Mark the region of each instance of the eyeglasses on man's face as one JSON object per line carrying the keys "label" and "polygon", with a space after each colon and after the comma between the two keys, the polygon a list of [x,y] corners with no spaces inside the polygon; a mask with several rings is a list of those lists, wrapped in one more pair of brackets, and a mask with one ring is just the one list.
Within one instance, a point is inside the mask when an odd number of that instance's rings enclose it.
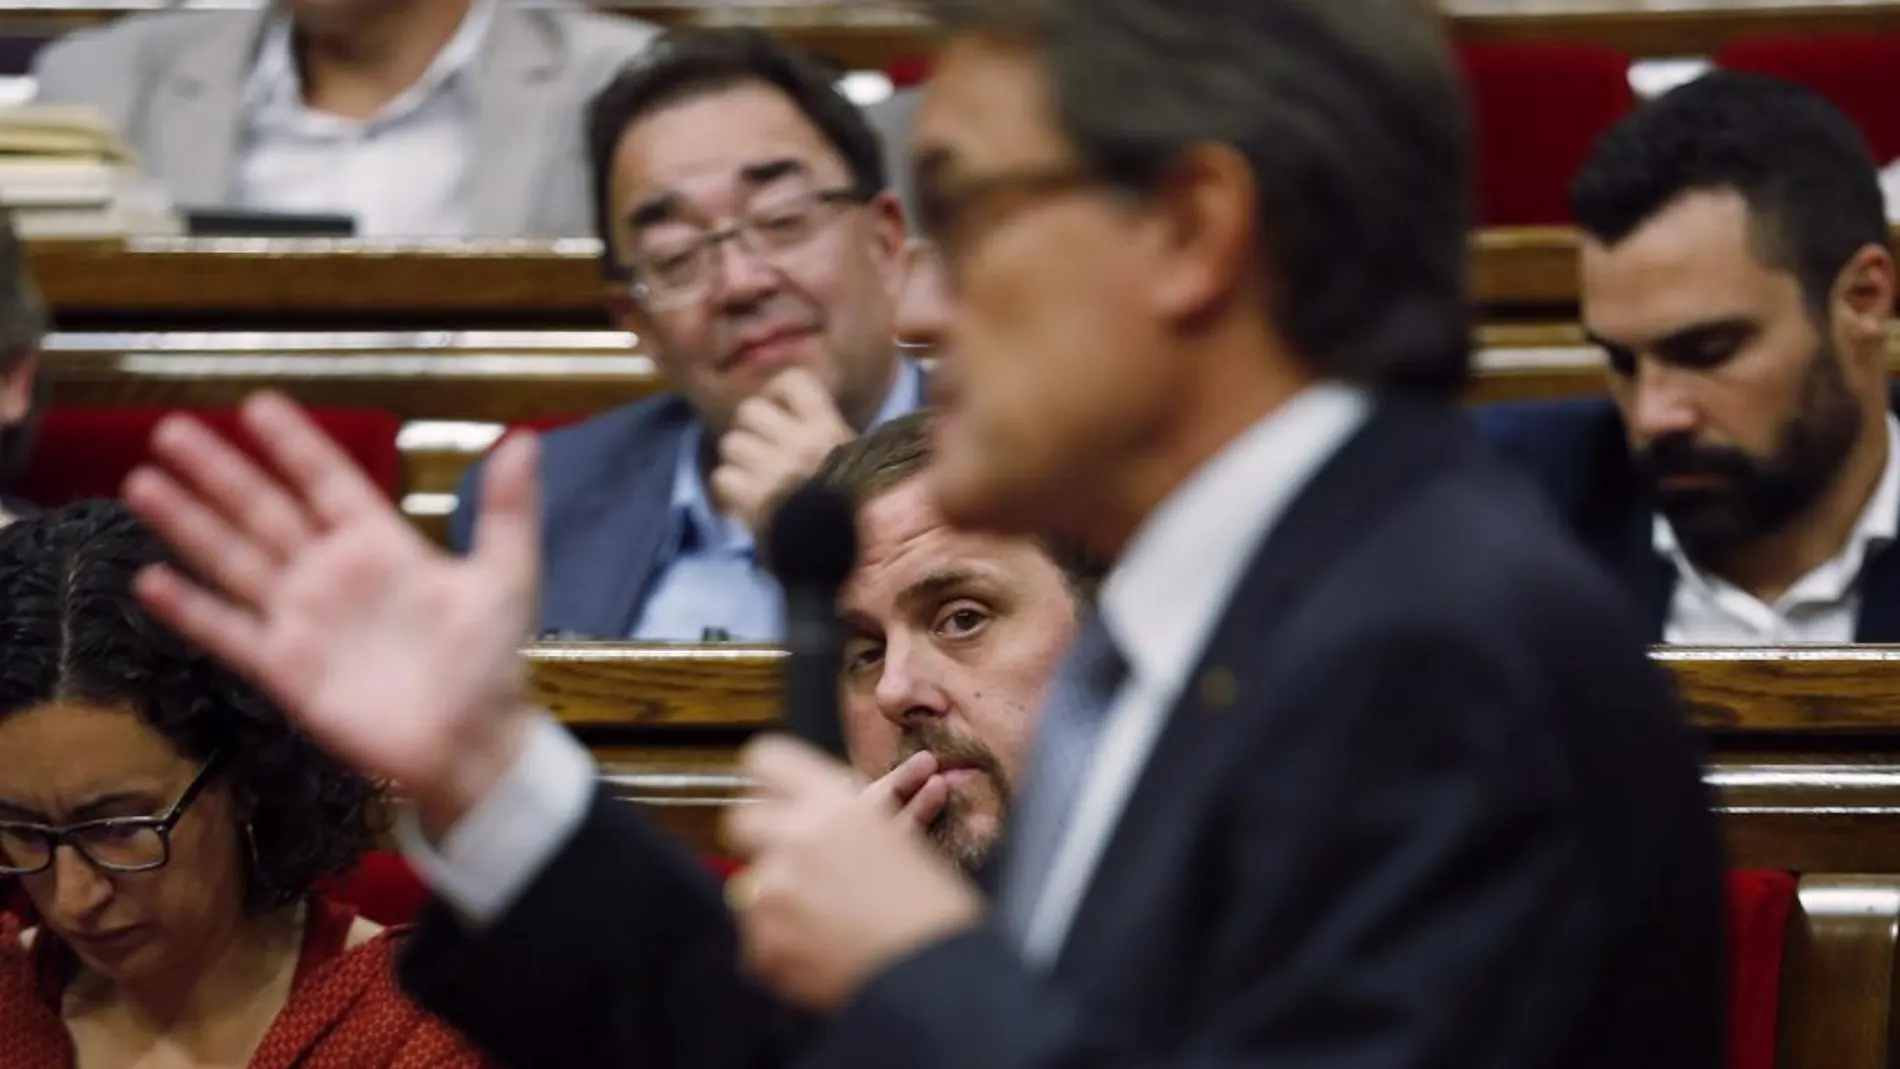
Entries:
{"label": "eyeglasses on man's face", "polygon": [[1094,170],[1080,163],[1058,162],[1049,164],[1015,168],[960,178],[921,181],[917,193],[917,212],[920,231],[938,265],[946,270],[946,280],[954,280],[957,263],[986,231],[1002,224],[1010,215],[1041,198],[1074,192],[1099,183]]}
{"label": "eyeglasses on man's face", "polygon": [[210,781],[220,755],[214,755],[199,771],[174,804],[164,814],[139,817],[113,817],[56,827],[32,823],[0,821],[0,876],[30,876],[49,869],[60,846],[71,846],[96,868],[109,872],[130,873],[160,869],[169,862],[171,833]]}
{"label": "eyeglasses on man's face", "polygon": [[658,238],[639,244],[628,264],[633,273],[632,296],[650,308],[663,309],[698,303],[711,292],[719,274],[718,247],[734,240],[749,254],[781,268],[792,257],[810,248],[817,237],[841,216],[846,209],[865,202],[854,188],[840,187],[769,199],[749,206],[741,216],[724,227],[699,229],[687,235]]}

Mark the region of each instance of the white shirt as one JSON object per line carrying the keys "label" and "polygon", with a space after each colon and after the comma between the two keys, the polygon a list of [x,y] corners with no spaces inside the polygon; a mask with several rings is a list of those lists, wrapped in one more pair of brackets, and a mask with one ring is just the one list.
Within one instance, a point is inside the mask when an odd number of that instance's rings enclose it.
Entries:
{"label": "white shirt", "polygon": [[1258,548],[1297,494],[1364,422],[1370,405],[1364,393],[1341,385],[1320,385],[1305,391],[1253,425],[1195,473],[1147,517],[1103,585],[1099,602],[1103,620],[1129,670],[1103,725],[1066,831],[1025,933],[1025,953],[1034,964],[1053,962],[1130,794],[1171,711]]}
{"label": "white shirt", "polygon": [[[1027,939],[1032,960],[1052,958],[1169,711],[1259,544],[1293,498],[1365,420],[1370,405],[1363,392],[1336,384],[1310,388],[1252,426],[1181,486],[1148,517],[1104,586],[1101,597],[1104,620],[1130,668],[1105,723],[1071,822],[1032,919]],[[408,811],[397,822],[397,840],[428,883],[469,923],[482,924],[503,914],[572,834],[584,817],[597,768],[588,752],[551,717],[538,719],[526,750],[500,784],[445,835],[439,848],[431,848]]]}
{"label": "white shirt", "polygon": [[268,26],[243,96],[231,199],[239,207],[288,212],[345,214],[356,218],[358,235],[369,237],[469,237],[474,161],[473,72],[498,0],[475,0],[456,32],[420,79],[375,115],[363,122],[313,110],[305,105],[288,16],[278,13]]}
{"label": "white shirt", "polygon": [[1699,569],[1687,556],[1668,521],[1659,514],[1652,529],[1655,550],[1674,565],[1678,578],[1671,599],[1663,635],[1665,643],[1720,646],[1854,643],[1860,600],[1859,580],[1869,552],[1894,539],[1900,511],[1900,421],[1887,415],[1888,453],[1884,473],[1846,541],[1835,555],[1800,578],[1771,606],[1722,578]]}

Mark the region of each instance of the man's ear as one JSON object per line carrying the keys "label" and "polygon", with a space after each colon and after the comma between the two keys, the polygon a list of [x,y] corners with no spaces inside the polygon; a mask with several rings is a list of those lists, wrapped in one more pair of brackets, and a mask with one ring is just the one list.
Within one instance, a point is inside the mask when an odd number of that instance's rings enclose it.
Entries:
{"label": "man's ear", "polygon": [[1166,319],[1179,321],[1198,317],[1242,287],[1255,270],[1258,220],[1256,180],[1250,163],[1232,147],[1203,145],[1188,151],[1162,184],[1155,227],[1151,228],[1148,251],[1153,260],[1148,296],[1152,308]]}
{"label": "man's ear", "polygon": [[866,205],[874,249],[889,298],[895,302],[901,294],[905,283],[908,263],[908,229],[902,203],[896,194],[887,190],[872,198]]}
{"label": "man's ear", "polygon": [[603,301],[613,326],[617,329],[634,333],[644,338],[651,330],[651,320],[642,304],[632,295],[630,284],[623,280],[611,280],[603,284]]}
{"label": "man's ear", "polygon": [[1895,260],[1887,247],[1868,244],[1851,258],[1838,275],[1830,295],[1833,323],[1827,328],[1835,335],[1834,342],[1843,348],[1843,358],[1865,362],[1865,371],[1884,381],[1888,359],[1888,334],[1896,298]]}
{"label": "man's ear", "polygon": [[38,349],[32,349],[19,359],[13,368],[0,377],[0,424],[13,425],[23,422],[31,410],[35,391],[35,382],[39,372],[40,356]]}

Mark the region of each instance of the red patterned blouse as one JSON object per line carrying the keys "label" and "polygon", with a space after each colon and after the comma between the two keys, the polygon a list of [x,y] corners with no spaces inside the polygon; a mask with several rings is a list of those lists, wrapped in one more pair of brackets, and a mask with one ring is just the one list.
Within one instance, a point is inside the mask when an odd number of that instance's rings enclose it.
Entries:
{"label": "red patterned blouse", "polygon": [[[357,947],[345,949],[356,913],[348,907],[319,897],[312,900],[309,923],[289,1000],[265,1035],[247,1069],[478,1069],[484,1060],[452,1030],[426,1015],[402,995],[394,977],[393,960],[401,930],[389,929]],[[58,1011],[62,993],[78,966],[68,948],[42,934],[30,951],[22,947],[20,920],[0,909],[0,1065],[8,1069],[71,1069],[76,1055]]]}

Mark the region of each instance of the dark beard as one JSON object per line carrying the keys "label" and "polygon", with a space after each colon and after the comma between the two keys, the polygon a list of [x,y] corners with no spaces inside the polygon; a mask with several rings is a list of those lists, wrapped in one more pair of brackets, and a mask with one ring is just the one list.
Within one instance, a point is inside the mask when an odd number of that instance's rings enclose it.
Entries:
{"label": "dark beard", "polygon": [[[1699,561],[1721,556],[1782,529],[1821,497],[1839,474],[1863,427],[1861,406],[1848,387],[1833,347],[1824,340],[1818,347],[1803,380],[1795,412],[1782,427],[1773,452],[1764,459],[1732,446],[1701,446],[1688,432],[1657,438],[1634,457],[1640,479],[1661,513],[1666,517],[1688,556]],[[1714,486],[1690,490],[1666,491],[1661,482],[1669,476],[1712,475],[1721,479]]]}
{"label": "dark beard", "polygon": [[[973,768],[981,772],[996,793],[999,817],[1007,814],[1012,807],[1013,790],[993,751],[974,738],[947,730],[938,721],[927,721],[907,728],[899,741],[898,751],[891,765],[893,769],[918,752],[928,749],[941,760]],[[925,828],[927,836],[942,854],[968,875],[974,875],[987,862],[995,844],[995,836],[979,837],[969,830],[968,825],[974,806],[971,799],[958,792],[951,792],[937,815]]]}

